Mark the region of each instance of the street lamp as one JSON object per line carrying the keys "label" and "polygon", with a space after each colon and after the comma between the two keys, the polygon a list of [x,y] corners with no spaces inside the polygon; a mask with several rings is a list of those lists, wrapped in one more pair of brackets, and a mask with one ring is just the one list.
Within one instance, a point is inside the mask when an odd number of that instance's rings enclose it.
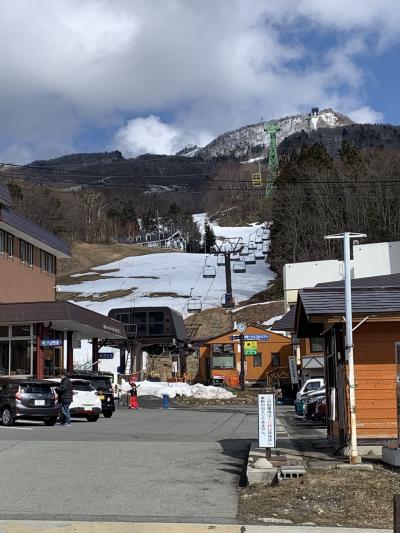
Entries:
{"label": "street lamp", "polygon": [[348,362],[349,380],[349,388],[351,440],[350,451],[350,462],[354,464],[359,462],[357,446],[357,433],[356,422],[355,399],[355,381],[354,364],[353,341],[352,309],[351,288],[350,253],[350,239],[363,238],[367,236],[366,234],[346,232],[343,233],[325,236],[324,239],[343,239],[344,249],[345,292],[346,326],[346,358]]}

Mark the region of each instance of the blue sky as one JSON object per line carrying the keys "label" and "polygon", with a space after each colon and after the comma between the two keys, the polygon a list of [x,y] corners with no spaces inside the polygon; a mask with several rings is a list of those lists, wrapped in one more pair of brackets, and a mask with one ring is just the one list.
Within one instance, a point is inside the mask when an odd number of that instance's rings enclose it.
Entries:
{"label": "blue sky", "polygon": [[400,124],[397,96],[399,92],[400,3],[395,0],[203,0],[34,0],[3,0],[0,4],[0,66],[2,70],[0,89],[0,161],[22,162],[80,151],[101,151],[119,148],[127,157],[146,152],[173,153],[187,144],[205,144],[220,133],[257,121],[308,111],[311,106],[331,107],[361,122],[384,122]]}

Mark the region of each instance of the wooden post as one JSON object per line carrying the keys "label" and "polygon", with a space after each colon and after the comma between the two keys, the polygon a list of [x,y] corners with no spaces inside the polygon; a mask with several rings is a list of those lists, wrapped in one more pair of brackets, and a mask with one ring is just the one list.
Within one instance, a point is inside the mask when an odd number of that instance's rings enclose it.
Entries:
{"label": "wooden post", "polygon": [[71,331],[67,331],[67,353],[66,368],[68,372],[72,372],[73,370],[73,332]]}
{"label": "wooden post", "polygon": [[400,533],[400,495],[396,494],[394,496],[394,527],[393,529],[394,533]]}

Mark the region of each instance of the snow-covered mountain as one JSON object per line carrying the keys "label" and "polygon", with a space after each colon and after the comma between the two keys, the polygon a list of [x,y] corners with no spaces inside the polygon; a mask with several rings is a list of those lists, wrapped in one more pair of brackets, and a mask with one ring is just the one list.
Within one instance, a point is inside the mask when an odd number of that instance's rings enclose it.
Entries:
{"label": "snow-covered mountain", "polygon": [[261,122],[243,127],[220,135],[206,146],[197,150],[188,151],[185,155],[191,156],[195,154],[198,157],[208,160],[215,158],[223,158],[227,157],[242,158],[250,158],[261,154],[269,145],[269,135],[265,132],[264,127],[268,124],[273,123],[278,125],[281,128],[277,135],[278,145],[287,137],[302,130],[306,131],[310,131],[321,128],[331,128],[353,124],[353,121],[348,117],[330,108],[325,109],[320,111],[315,107],[311,113],[307,113],[290,116],[266,122]]}

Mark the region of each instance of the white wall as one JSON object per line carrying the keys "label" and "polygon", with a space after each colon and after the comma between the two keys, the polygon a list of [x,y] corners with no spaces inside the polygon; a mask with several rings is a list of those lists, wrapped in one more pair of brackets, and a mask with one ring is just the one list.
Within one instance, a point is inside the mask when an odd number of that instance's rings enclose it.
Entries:
{"label": "white wall", "polygon": [[[319,283],[342,280],[344,277],[343,261],[333,260],[323,260],[325,261],[308,262],[288,264],[284,265],[283,272],[283,282],[285,309],[288,311],[290,305],[296,303],[298,290],[302,288],[313,287]],[[353,246],[353,259],[351,262],[351,274],[352,278],[359,278],[389,274],[400,273],[400,241],[390,242],[368,244],[358,244]]]}
{"label": "white wall", "polygon": [[353,248],[353,254],[355,266],[354,271],[354,278],[360,278],[381,275],[400,273],[400,241],[355,245]]}
{"label": "white wall", "polygon": [[288,310],[290,305],[296,303],[297,299],[297,293],[300,288],[313,287],[319,283],[342,280],[344,276],[343,262],[335,260],[323,260],[325,261],[307,262],[288,264],[284,265],[283,272],[283,277],[284,299],[286,311]]}

